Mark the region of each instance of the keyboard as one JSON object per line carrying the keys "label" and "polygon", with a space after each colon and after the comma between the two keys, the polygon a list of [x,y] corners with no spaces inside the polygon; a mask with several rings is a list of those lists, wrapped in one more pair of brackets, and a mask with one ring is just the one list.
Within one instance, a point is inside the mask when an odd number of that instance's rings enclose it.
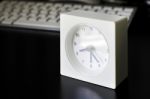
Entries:
{"label": "keyboard", "polygon": [[73,4],[65,3],[56,3],[46,2],[48,3],[40,2],[14,1],[6,1],[8,0],[0,2],[0,26],[18,27],[30,29],[50,30],[59,31],[60,29],[60,13],[69,12],[69,11],[78,10],[92,11],[98,13],[104,13],[112,15],[126,16],[127,17],[129,22],[131,21],[135,11],[135,8],[131,7],[116,6],[94,5]]}

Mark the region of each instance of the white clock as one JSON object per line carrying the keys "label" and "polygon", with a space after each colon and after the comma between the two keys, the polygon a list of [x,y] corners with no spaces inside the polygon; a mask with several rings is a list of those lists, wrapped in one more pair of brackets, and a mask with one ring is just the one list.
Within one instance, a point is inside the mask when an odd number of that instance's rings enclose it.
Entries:
{"label": "white clock", "polygon": [[[111,16],[111,18],[109,18],[110,16],[103,14],[99,14],[91,12],[79,11],[75,11],[64,14],[61,15],[61,24],[60,22],[61,31],[61,74],[70,77],[89,82],[107,87],[114,88],[116,88],[116,85],[122,81],[127,75],[127,66],[121,65],[123,66],[120,70],[118,66],[122,63],[117,61],[122,61],[122,57],[125,57],[123,62],[126,62],[126,55],[125,55],[127,50],[123,49],[127,43],[124,43],[126,38],[127,38],[127,35],[124,35],[127,24],[127,20],[125,17],[115,16]],[[121,75],[122,78],[117,79],[118,76],[117,72],[121,73],[121,72],[125,74]],[[119,44],[124,42],[123,46]],[[116,42],[117,40],[121,40],[117,43]],[[116,48],[119,48],[119,50],[116,50]],[[116,51],[119,51],[119,53],[116,53]],[[118,36],[118,33],[122,33],[120,34]],[[122,39],[123,35],[125,37]],[[124,50],[120,50],[120,47],[122,49]],[[122,51],[125,50],[124,52],[120,52],[121,51]],[[116,62],[118,62],[119,63],[117,65]],[[115,27],[118,26],[118,29]],[[116,24],[121,23],[118,25]],[[119,70],[121,71],[116,71]]]}

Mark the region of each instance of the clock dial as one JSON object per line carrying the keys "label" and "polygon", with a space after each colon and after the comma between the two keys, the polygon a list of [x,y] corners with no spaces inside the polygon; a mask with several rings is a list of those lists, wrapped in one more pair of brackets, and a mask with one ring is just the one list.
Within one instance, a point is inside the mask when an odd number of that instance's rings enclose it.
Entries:
{"label": "clock dial", "polygon": [[97,71],[97,70],[102,68],[103,67],[108,63],[109,53],[108,46],[106,41],[102,33],[95,28],[90,26],[84,25],[82,26],[80,26],[74,34],[73,37],[73,48],[75,56],[81,65],[88,69],[88,70],[93,71]]}

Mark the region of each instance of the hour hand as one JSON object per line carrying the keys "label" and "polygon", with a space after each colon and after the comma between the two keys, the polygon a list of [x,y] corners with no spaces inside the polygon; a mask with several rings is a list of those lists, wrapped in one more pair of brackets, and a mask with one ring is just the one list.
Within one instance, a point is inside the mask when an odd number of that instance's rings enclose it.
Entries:
{"label": "hour hand", "polygon": [[88,51],[87,48],[82,49],[78,50],[81,52],[86,51]]}

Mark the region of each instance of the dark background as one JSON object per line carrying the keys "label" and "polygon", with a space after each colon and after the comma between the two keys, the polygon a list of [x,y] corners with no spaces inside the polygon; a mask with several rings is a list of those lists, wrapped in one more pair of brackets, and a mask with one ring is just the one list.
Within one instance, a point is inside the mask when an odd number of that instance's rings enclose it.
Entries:
{"label": "dark background", "polygon": [[66,77],[60,76],[60,43],[59,32],[49,31],[41,31],[31,30],[19,29],[4,27],[0,27],[0,41],[1,49],[0,54],[1,60],[0,64],[1,70],[0,68],[2,74],[1,79],[2,84],[1,85],[2,96],[4,96],[4,99],[27,99],[31,98],[34,99],[38,98],[47,99],[52,99],[52,98],[56,99],[60,98],[61,99],[150,99],[149,91],[150,87],[150,37],[149,35],[150,31],[150,26],[149,7],[144,3],[138,5],[138,9],[135,17],[132,22],[128,32],[128,42],[129,46],[128,47],[129,71],[129,75],[127,79],[115,90],[110,89],[76,80]]}

